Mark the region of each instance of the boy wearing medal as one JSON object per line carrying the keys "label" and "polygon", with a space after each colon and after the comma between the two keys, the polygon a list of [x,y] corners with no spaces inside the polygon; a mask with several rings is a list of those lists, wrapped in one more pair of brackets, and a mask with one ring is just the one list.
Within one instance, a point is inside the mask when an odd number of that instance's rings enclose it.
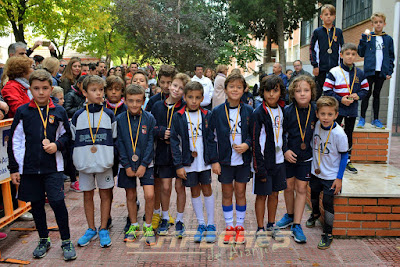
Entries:
{"label": "boy wearing medal", "polygon": [[357,126],[359,128],[363,128],[365,124],[366,111],[367,111],[371,94],[373,94],[373,108],[374,118],[371,124],[377,128],[385,128],[379,119],[380,94],[384,81],[390,79],[394,69],[394,62],[395,58],[393,38],[383,31],[383,29],[386,25],[386,16],[382,13],[379,12],[372,14],[371,19],[372,25],[374,29],[373,33],[368,29],[363,33],[358,46],[358,52],[360,57],[364,57],[364,71],[370,87],[368,94],[362,101],[361,106],[361,114],[359,122]]}
{"label": "boy wearing medal", "polygon": [[336,10],[334,6],[329,4],[327,4],[321,7],[321,13],[320,17],[324,25],[314,30],[311,38],[310,49],[310,60],[311,64],[314,68],[313,73],[316,79],[317,87],[317,91],[316,100],[322,95],[322,91],[326,76],[330,69],[340,64],[340,57],[339,57],[341,46],[343,45],[344,41],[342,30],[336,27],[333,23],[336,17]]}
{"label": "boy wearing medal", "polygon": [[[84,193],[84,206],[86,218],[89,228],[85,233],[78,241],[78,246],[86,246],[99,235],[101,247],[107,247],[111,246],[111,241],[107,227],[107,223],[110,213],[112,198],[112,189],[114,186],[114,180],[112,170],[114,159],[114,141],[117,136],[117,126],[115,121],[114,112],[103,106],[103,102],[105,81],[101,77],[94,75],[88,75],[83,82],[83,93],[87,99],[87,105],[75,113],[71,121],[72,138],[74,142],[73,157],[74,164],[79,173],[80,188]],[[101,223],[100,230],[97,231],[94,220],[94,202],[93,200],[96,183],[99,189],[99,193],[101,201]]]}
{"label": "boy wearing medal", "polygon": [[18,108],[11,127],[10,140],[8,144],[8,150],[10,177],[14,184],[19,185],[18,192],[18,199],[22,201],[31,202],[32,212],[35,223],[40,239],[33,253],[34,258],[43,258],[51,246],[46,219],[45,206],[46,195],[50,205],[54,212],[61,237],[64,260],[72,260],[77,258],[76,253],[70,239],[70,232],[68,220],[68,212],[64,200],[63,158],[61,152],[63,148],[68,147],[71,136],[67,114],[64,108],[54,104],[50,98],[52,90],[52,77],[46,70],[35,70],[29,78],[30,88],[33,98],[30,102]]}
{"label": "boy wearing medal", "polygon": [[[244,223],[246,211],[246,186],[249,179],[250,172],[251,154],[249,149],[251,145],[250,124],[250,120],[253,110],[250,106],[240,101],[246,87],[246,82],[243,76],[239,74],[232,74],[227,77],[224,84],[227,97],[226,102],[214,108],[211,118],[210,128],[213,134],[213,140],[215,133],[217,140],[218,162],[212,165],[212,171],[218,175],[218,180],[221,184],[222,190],[222,207],[226,225],[226,229],[224,239],[225,244],[232,243],[241,244],[245,244],[244,231]],[[233,209],[232,198],[235,193],[236,205],[236,225],[234,228]]]}
{"label": "boy wearing medal", "polygon": [[[178,177],[182,179],[184,186],[190,187],[191,191],[193,208],[199,224],[197,231],[194,237],[195,242],[200,243],[204,237],[209,244],[215,242],[216,238],[216,228],[214,224],[214,197],[212,193],[211,182],[211,164],[217,163],[216,148],[212,133],[210,131],[209,122],[211,114],[209,110],[201,108],[200,104],[203,100],[204,91],[202,86],[199,82],[193,81],[186,84],[184,92],[186,105],[173,116],[171,131],[171,149],[174,163]],[[203,192],[205,205],[207,213],[207,225],[205,222],[203,212],[203,203],[201,197],[201,192]]]}
{"label": "boy wearing medal", "polygon": [[142,110],[142,106],[145,100],[145,91],[143,87],[139,85],[133,84],[127,87],[125,101],[129,111],[120,114],[117,118],[118,131],[117,146],[120,157],[120,163],[123,168],[120,168],[118,176],[118,187],[124,188],[126,192],[126,198],[129,218],[131,223],[129,229],[125,232],[124,242],[132,242],[136,240],[138,235],[139,227],[137,220],[137,208],[136,201],[137,193],[136,189],[137,185],[137,179],[138,177],[143,188],[145,201],[145,214],[146,221],[143,226],[146,245],[155,245],[155,237],[151,223],[152,216],[154,205],[154,179],[153,172],[154,140],[153,134],[155,123],[154,117],[148,112]]}
{"label": "boy wearing medal", "polygon": [[[255,177],[253,181],[254,185],[254,194],[256,194],[255,209],[258,228],[256,234],[256,241],[259,246],[263,247],[267,245],[266,235],[265,231],[270,232],[274,239],[281,241],[283,237],[278,226],[274,226],[278,202],[278,197],[279,191],[286,189],[287,185],[286,180],[286,170],[284,162],[283,145],[283,124],[284,118],[283,109],[286,89],[281,78],[275,75],[271,75],[264,78],[260,85],[260,94],[263,99],[263,103],[254,112],[251,123],[252,127],[252,138]],[[268,222],[265,230],[264,225],[265,203],[267,199],[268,218]]]}
{"label": "boy wearing medal", "polygon": [[335,97],[339,103],[339,115],[336,120],[340,125],[344,119],[344,130],[348,138],[349,156],[349,160],[345,170],[357,175],[357,170],[350,161],[352,145],[352,136],[354,129],[355,123],[358,113],[358,101],[364,98],[368,93],[369,85],[363,71],[356,67],[355,68],[354,62],[357,56],[357,47],[351,43],[347,43],[343,45],[340,56],[344,60],[340,65],[330,70],[326,78],[324,86],[324,94],[326,95]]}
{"label": "boy wearing medal", "polygon": [[347,137],[341,126],[335,121],[338,116],[339,104],[335,98],[327,96],[323,96],[316,102],[317,110],[317,116],[319,120],[316,124],[313,135],[312,146],[313,151],[312,172],[310,183],[311,193],[312,213],[306,223],[307,228],[314,227],[316,221],[320,215],[320,193],[323,192],[324,225],[322,238],[317,247],[320,249],[328,249],[333,239],[332,232],[334,217],[334,195],[341,193],[343,175],[346,168],[348,153],[348,143],[345,141]]}
{"label": "boy wearing medal", "polygon": [[[310,179],[312,155],[311,141],[315,124],[317,120],[315,112],[315,104],[310,102],[315,99],[316,90],[316,86],[313,78],[305,75],[300,75],[290,84],[289,91],[289,96],[292,103],[284,109],[284,114],[283,133],[284,143],[283,148],[285,159],[287,183],[287,188],[284,193],[287,212],[284,216],[276,225],[282,229],[292,225],[291,231],[295,241],[299,243],[306,243],[306,238],[300,225],[306,201],[307,186]],[[296,190],[296,196],[293,194]]]}
{"label": "boy wearing medal", "polygon": [[160,198],[161,196],[162,217],[161,224],[158,228],[157,231],[159,235],[167,235],[170,225],[171,227],[169,212],[168,214],[169,209],[173,178],[176,178],[175,183],[175,188],[177,195],[177,202],[176,200],[177,209],[176,226],[175,224],[176,236],[180,238],[183,236],[185,229],[183,222],[183,216],[186,200],[186,194],[184,185],[182,183],[182,179],[177,176],[175,167],[173,164],[170,142],[171,128],[173,115],[183,107],[184,105],[182,97],[184,91],[184,87],[190,80],[189,76],[183,73],[179,73],[175,75],[169,88],[169,97],[163,101],[159,101],[155,103],[151,111],[156,121],[156,125],[154,129],[154,136],[156,145],[155,158],[155,166],[158,177],[154,178],[161,184]]}

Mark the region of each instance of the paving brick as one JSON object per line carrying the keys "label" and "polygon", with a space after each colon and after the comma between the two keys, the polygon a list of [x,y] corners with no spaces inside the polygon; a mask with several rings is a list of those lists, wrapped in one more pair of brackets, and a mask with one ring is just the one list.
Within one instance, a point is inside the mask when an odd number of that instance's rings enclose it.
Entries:
{"label": "paving brick", "polygon": [[376,230],[376,235],[379,236],[400,236],[400,230]]}
{"label": "paving brick", "polygon": [[333,235],[336,236],[342,236],[346,235],[347,231],[348,230],[342,229],[336,229],[334,228],[332,232]]}

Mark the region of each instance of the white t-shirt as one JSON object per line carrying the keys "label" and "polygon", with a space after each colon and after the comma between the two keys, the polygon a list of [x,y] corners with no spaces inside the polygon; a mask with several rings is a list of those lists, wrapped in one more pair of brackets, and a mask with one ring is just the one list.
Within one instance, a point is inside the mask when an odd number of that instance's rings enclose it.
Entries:
{"label": "white t-shirt", "polygon": [[[231,130],[230,133],[230,142],[231,146],[234,144],[238,144],[236,145],[242,144],[241,125],[241,118],[240,113],[238,116],[238,108],[229,108],[229,114]],[[238,153],[232,148],[231,162],[231,166],[236,166],[243,165],[244,163],[242,155]],[[236,123],[236,118],[238,119],[237,124],[235,138],[233,142],[233,137],[232,133],[234,132]]]}
{"label": "white t-shirt", "polygon": [[[283,113],[282,109],[278,106],[277,108],[271,108],[272,114],[269,111],[268,114],[270,115],[272,122],[274,137],[275,147],[279,147],[278,151],[274,150],[276,151],[276,164],[279,164],[284,162],[284,157],[282,149],[283,145],[283,137],[282,139],[283,133]],[[264,129],[264,133],[265,135],[265,131]],[[264,142],[265,144],[265,139]]]}
{"label": "white t-shirt", "polygon": [[214,87],[211,80],[203,75],[202,78],[198,78],[195,74],[192,79],[192,81],[196,81],[202,84],[204,92],[204,98],[202,102],[201,101],[201,106],[204,107],[205,107],[212,103],[211,102],[214,89]]}
{"label": "white t-shirt", "polygon": [[[186,111],[185,113],[186,115],[189,138],[190,151],[197,151],[197,157],[195,157],[193,162],[192,162],[191,166],[184,166],[184,168],[187,173],[192,172],[200,172],[211,169],[211,165],[206,165],[204,161],[204,150],[203,146],[202,125],[202,119],[201,115],[199,111],[189,112],[190,119]],[[195,145],[195,148],[193,144],[193,136],[196,140]],[[196,137],[196,128],[197,130],[197,140]],[[191,127],[192,127],[193,132],[191,131]],[[192,125],[190,126],[190,121]]]}
{"label": "white t-shirt", "polygon": [[375,70],[377,71],[381,71],[383,59],[383,37],[381,36],[377,36],[375,37],[376,41],[376,65]]}
{"label": "white t-shirt", "polygon": [[[348,152],[348,140],[346,135],[342,127],[338,124],[332,129],[324,154],[323,151],[329,132],[329,130],[325,130],[320,127],[320,121],[317,121],[313,135],[312,145],[313,151],[312,174],[322,179],[327,180],[336,180],[339,169],[341,158],[341,153]],[[320,160],[321,162],[319,168],[318,165],[318,145],[320,148]],[[321,173],[317,175],[315,171],[318,167],[321,171]]]}

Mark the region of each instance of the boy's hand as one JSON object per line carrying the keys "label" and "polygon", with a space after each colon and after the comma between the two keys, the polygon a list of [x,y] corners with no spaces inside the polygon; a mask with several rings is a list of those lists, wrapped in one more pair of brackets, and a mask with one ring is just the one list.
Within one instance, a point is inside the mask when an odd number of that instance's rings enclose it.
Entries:
{"label": "boy's hand", "polygon": [[177,176],[182,179],[187,180],[187,174],[184,168],[183,167],[181,168],[176,170]]}
{"label": "boy's hand", "polygon": [[4,111],[6,115],[7,113],[8,115],[9,109],[9,107],[6,102],[2,101],[0,101],[0,109]]}
{"label": "boy's hand", "polygon": [[214,174],[221,175],[221,167],[219,163],[217,162],[215,163],[213,163],[212,166],[212,171]]}
{"label": "boy's hand", "polygon": [[386,79],[388,80],[392,78],[391,77],[390,75],[386,75]]}
{"label": "boy's hand", "polygon": [[287,150],[284,154],[284,156],[287,162],[288,161],[289,163],[293,163],[293,164],[297,162],[297,155],[291,150]]}
{"label": "boy's hand", "polygon": [[140,165],[135,174],[135,176],[137,176],[139,178],[143,177],[145,173],[146,169],[146,167],[145,167],[141,165],[141,167]]}
{"label": "boy's hand", "polygon": [[136,174],[132,169],[131,167],[127,168],[126,169],[126,173],[128,177],[135,177],[136,175]]}
{"label": "boy's hand", "polygon": [[348,96],[354,99],[352,100],[358,100],[361,98],[357,95],[359,94],[353,93],[350,95]]}
{"label": "boy's hand", "polygon": [[346,106],[347,106],[351,105],[354,101],[355,100],[350,100],[349,101],[348,96],[344,96],[343,98],[342,96],[341,103],[344,104]]}
{"label": "boy's hand", "polygon": [[319,74],[319,68],[318,67],[313,69],[313,74],[314,76],[318,76]]}
{"label": "boy's hand", "polygon": [[234,149],[237,153],[241,154],[245,152],[249,149],[249,146],[245,143],[241,143],[243,144],[237,145],[235,146]]}
{"label": "boy's hand", "polygon": [[10,174],[10,178],[11,178],[13,184],[18,185],[20,184],[20,178],[21,180],[19,172],[14,173]]}
{"label": "boy's hand", "polygon": [[57,152],[57,146],[54,142],[47,145],[44,145],[43,148],[44,149],[46,153],[51,154],[53,154]]}
{"label": "boy's hand", "polygon": [[167,129],[165,132],[164,139],[169,139],[170,137],[170,129]]}
{"label": "boy's hand", "polygon": [[336,195],[340,193],[341,192],[342,184],[342,180],[337,178],[337,180],[336,178],[332,185],[331,190],[335,190],[334,193],[334,195]]}
{"label": "boy's hand", "polygon": [[3,113],[1,111],[0,113],[0,120],[1,120],[5,117]]}

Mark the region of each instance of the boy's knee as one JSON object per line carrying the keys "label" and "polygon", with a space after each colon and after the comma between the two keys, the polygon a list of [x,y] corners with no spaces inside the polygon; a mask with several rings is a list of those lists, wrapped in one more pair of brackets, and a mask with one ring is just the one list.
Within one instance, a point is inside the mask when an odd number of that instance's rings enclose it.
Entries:
{"label": "boy's knee", "polygon": [[155,197],[154,192],[146,192],[144,195],[145,201],[147,202],[154,201]]}
{"label": "boy's knee", "polygon": [[136,197],[137,195],[136,190],[126,190],[126,197],[127,201],[136,201]]}
{"label": "boy's knee", "polygon": [[222,194],[223,198],[228,199],[226,198],[230,198],[230,200],[233,196],[233,191],[223,191]]}
{"label": "boy's knee", "polygon": [[265,201],[267,197],[268,196],[262,195],[257,195],[256,197],[256,201],[264,201],[265,203]]}
{"label": "boy's knee", "polygon": [[208,197],[212,195],[212,190],[211,185],[202,185],[202,191],[204,196],[207,197]]}

